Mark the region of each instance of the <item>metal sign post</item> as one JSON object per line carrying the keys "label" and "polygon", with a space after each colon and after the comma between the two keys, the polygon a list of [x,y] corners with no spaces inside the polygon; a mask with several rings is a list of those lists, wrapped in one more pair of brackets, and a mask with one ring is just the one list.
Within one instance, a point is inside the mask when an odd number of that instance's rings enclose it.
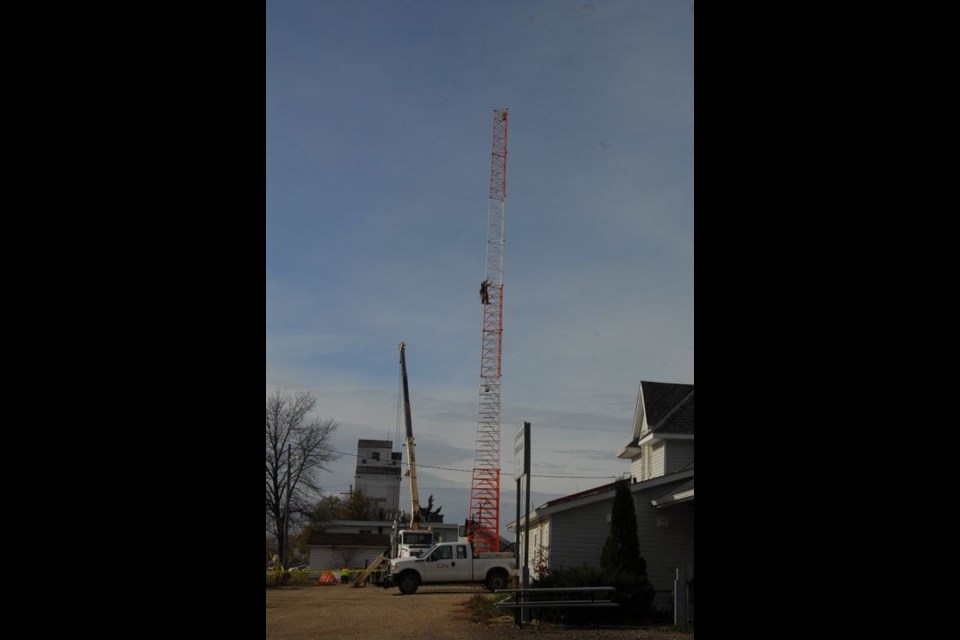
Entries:
{"label": "metal sign post", "polygon": [[[515,474],[517,485],[517,532],[519,536],[521,489],[521,478],[526,475],[526,498],[523,562],[521,577],[521,589],[529,589],[529,532],[530,502],[530,422],[524,422],[515,434]],[[515,611],[515,626],[521,627],[523,622],[529,622],[529,609],[525,607],[517,607]],[[519,566],[519,545],[517,545],[516,553]],[[524,599],[523,594],[517,594],[521,597],[517,601],[522,603]]]}

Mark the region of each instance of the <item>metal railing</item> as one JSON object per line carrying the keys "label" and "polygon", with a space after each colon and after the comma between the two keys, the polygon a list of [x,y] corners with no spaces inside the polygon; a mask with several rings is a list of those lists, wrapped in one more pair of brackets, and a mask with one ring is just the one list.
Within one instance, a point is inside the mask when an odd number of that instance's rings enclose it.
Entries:
{"label": "metal railing", "polygon": [[[500,594],[511,594],[509,598],[503,601],[495,603],[495,607],[502,609],[515,609],[515,626],[520,627],[523,609],[558,608],[597,608],[618,607],[619,604],[610,600],[610,596],[616,591],[614,586],[600,587],[542,588],[510,589],[499,589],[494,592]],[[593,625],[598,628],[599,624],[595,616]]]}

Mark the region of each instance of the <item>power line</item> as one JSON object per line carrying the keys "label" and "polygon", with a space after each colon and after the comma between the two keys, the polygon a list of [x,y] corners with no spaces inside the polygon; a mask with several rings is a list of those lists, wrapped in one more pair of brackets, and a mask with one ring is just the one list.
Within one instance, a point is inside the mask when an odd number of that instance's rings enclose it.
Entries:
{"label": "power line", "polygon": [[[547,478],[572,479],[600,479],[619,478],[619,475],[591,476],[548,475],[544,474],[530,474],[534,477]],[[466,473],[472,473],[472,469],[461,469],[421,464],[418,461],[417,468],[427,468]],[[331,449],[328,449],[328,451],[357,458],[361,456],[357,454]]]}

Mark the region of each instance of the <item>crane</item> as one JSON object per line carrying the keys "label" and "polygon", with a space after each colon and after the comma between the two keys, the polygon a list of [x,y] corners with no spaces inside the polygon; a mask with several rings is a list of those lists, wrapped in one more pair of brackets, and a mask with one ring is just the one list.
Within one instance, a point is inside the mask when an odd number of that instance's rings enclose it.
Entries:
{"label": "crane", "polygon": [[504,205],[506,194],[507,123],[509,111],[505,108],[493,110],[493,137],[489,192],[488,225],[484,274],[480,294],[483,312],[478,416],[475,453],[467,527],[475,551],[499,551],[500,443],[500,402],[503,304],[504,220]]}
{"label": "crane", "polygon": [[404,412],[406,431],[406,444],[408,455],[408,467],[407,474],[410,479],[411,511],[411,530],[416,531],[420,530],[421,515],[417,483],[414,438],[412,428],[412,424],[405,357],[405,344],[402,340],[399,345],[400,359],[404,405]]}

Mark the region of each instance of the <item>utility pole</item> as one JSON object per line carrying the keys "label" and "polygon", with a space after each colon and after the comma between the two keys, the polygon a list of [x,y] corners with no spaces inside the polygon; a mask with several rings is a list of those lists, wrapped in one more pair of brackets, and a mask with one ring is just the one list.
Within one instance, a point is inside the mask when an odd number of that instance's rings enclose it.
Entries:
{"label": "utility pole", "polygon": [[287,473],[286,505],[283,525],[283,541],[282,564],[284,570],[286,570],[288,563],[288,552],[289,542],[288,538],[291,491],[291,445],[288,444]]}

